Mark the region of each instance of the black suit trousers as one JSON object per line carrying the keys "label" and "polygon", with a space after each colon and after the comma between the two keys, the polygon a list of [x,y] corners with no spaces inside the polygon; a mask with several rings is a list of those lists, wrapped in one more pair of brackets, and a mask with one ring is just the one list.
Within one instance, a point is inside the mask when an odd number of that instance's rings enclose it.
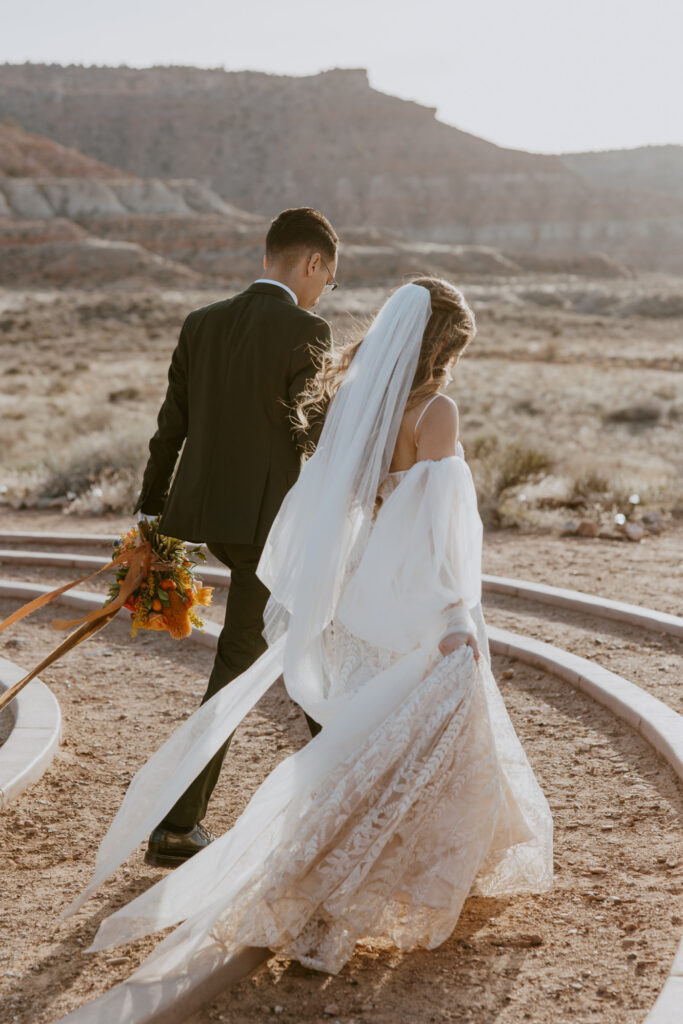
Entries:
{"label": "black suit trousers", "polygon": [[[248,668],[268,647],[261,633],[264,627],[263,614],[270,592],[255,574],[263,545],[244,544],[206,543],[209,551],[232,571],[226,606],[225,622],[218,641],[216,656],[202,704]],[[168,813],[161,825],[177,831],[189,831],[205,817],[209,799],[218,779],[222,764],[231,740],[231,735]],[[312,737],[320,731],[320,726],[306,715]]]}

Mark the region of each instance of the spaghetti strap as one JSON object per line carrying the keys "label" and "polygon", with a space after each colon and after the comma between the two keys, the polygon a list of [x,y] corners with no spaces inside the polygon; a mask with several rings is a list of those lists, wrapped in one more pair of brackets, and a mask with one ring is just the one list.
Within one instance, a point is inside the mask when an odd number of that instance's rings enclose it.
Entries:
{"label": "spaghetti strap", "polygon": [[414,431],[414,441],[417,445],[416,437],[416,433],[421,420],[424,414],[435,399],[439,396],[439,392],[431,397],[422,410],[415,424]]}

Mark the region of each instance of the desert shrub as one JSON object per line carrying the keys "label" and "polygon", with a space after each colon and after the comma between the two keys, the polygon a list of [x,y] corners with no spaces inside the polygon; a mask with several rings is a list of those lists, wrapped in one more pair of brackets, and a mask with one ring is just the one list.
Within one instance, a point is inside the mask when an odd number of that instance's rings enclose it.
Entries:
{"label": "desert shrub", "polygon": [[622,423],[640,425],[642,426],[653,425],[660,420],[662,413],[661,407],[657,403],[652,402],[648,403],[636,404],[617,409],[605,414],[603,418],[606,423]]}
{"label": "desert shrub", "polygon": [[[492,528],[503,526],[516,525],[516,519],[504,505],[510,489],[552,470],[556,461],[549,453],[534,447],[521,444],[504,444],[496,434],[480,434],[467,444],[466,456],[473,464],[473,475],[476,484],[479,512],[485,527]],[[518,516],[520,523],[523,517],[520,509]]]}
{"label": "desert shrub", "polygon": [[109,471],[104,471],[91,486],[68,504],[67,511],[72,514],[80,514],[99,515],[107,513],[131,513],[139,492],[142,473],[127,467]]}
{"label": "desert shrub", "polygon": [[541,360],[545,362],[557,362],[560,352],[558,343],[552,340],[550,340],[545,343],[540,352]]}
{"label": "desert shrub", "polygon": [[486,459],[499,448],[499,439],[497,435],[491,434],[477,434],[468,445],[466,455],[474,459]]}
{"label": "desert shrub", "polygon": [[611,491],[611,485],[609,479],[605,476],[594,470],[590,470],[574,479],[570,495],[571,498],[587,497],[597,495],[603,495]]}
{"label": "desert shrub", "polygon": [[504,450],[498,468],[498,484],[499,494],[511,487],[524,483],[538,474],[552,470],[556,461],[550,454],[542,450],[517,444],[507,446]]}
{"label": "desert shrub", "polygon": [[52,449],[43,458],[3,468],[0,483],[0,502],[11,504],[14,508],[58,507],[69,513],[101,514],[106,513],[131,513],[138,494],[147,457],[147,446],[141,433],[132,429],[125,431],[104,431],[83,437],[56,450]]}
{"label": "desert shrub", "polygon": [[45,460],[45,476],[40,493],[40,497],[51,498],[67,495],[78,496],[98,485],[101,480],[110,480],[114,478],[140,474],[146,459],[146,443],[136,434],[128,435],[102,432],[79,439],[67,449],[49,453]]}

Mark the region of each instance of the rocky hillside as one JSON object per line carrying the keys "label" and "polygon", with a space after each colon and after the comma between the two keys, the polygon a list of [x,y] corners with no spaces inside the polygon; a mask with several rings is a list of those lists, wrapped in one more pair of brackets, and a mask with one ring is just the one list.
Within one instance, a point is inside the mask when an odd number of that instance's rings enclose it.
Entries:
{"label": "rocky hillside", "polygon": [[306,78],[178,67],[145,69],[7,65],[0,67],[0,115],[141,178],[197,179],[231,204],[267,218],[288,205],[311,204],[324,209],[338,225],[363,225],[396,231],[406,239],[501,248],[542,258],[579,259],[596,250],[639,267],[683,272],[683,196],[627,175],[617,181],[571,159],[505,149],[436,121],[435,110],[372,90],[363,70],[337,70]]}
{"label": "rocky hillside", "polygon": [[[259,272],[268,220],[232,206],[206,186],[192,179],[140,179],[31,133],[4,125],[4,175],[0,177],[0,285],[12,287],[100,287],[113,285],[187,287],[239,286]],[[353,227],[340,229],[344,241],[343,280],[347,285],[392,284],[410,274],[427,272],[462,277],[517,275],[537,268],[503,253],[493,247],[411,242],[392,232]],[[566,265],[566,260],[545,269],[612,277],[626,272],[603,256]]]}
{"label": "rocky hillside", "polygon": [[85,155],[72,148],[68,148],[35,134],[24,131],[16,125],[0,123],[0,178],[60,177],[125,179],[130,176],[124,172]]}
{"label": "rocky hillside", "polygon": [[[205,262],[213,248],[235,254],[246,248],[252,261],[256,245],[262,245],[264,219],[237,209],[196,180],[140,179],[38,135],[8,125],[0,126],[0,284],[11,286],[95,287],[121,283],[202,286],[207,268],[193,266],[192,256],[201,253]],[[232,266],[224,259],[229,278],[238,279],[245,270],[236,257]]]}
{"label": "rocky hillside", "polygon": [[669,196],[675,196],[683,200],[683,146],[677,145],[639,147],[628,150],[616,150],[600,152],[570,153],[561,155],[563,162],[593,184],[604,187],[637,188],[650,190]]}

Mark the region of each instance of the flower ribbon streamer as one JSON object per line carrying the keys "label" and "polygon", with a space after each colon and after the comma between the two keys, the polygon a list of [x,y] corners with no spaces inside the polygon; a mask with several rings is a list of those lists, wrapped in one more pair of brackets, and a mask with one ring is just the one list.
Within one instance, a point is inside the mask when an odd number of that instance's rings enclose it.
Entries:
{"label": "flower ribbon streamer", "polygon": [[22,606],[0,623],[0,632],[39,608],[48,604],[70,589],[118,565],[128,563],[129,570],[121,585],[118,596],[101,607],[93,610],[83,617],[71,620],[57,619],[52,620],[52,627],[59,630],[68,629],[76,625],[81,627],[60,644],[30,672],[0,696],[0,711],[9,704],[25,685],[64,654],[107,625],[115,616],[128,598],[138,587],[152,569],[165,567],[164,562],[152,561],[153,555],[152,546],[149,541],[145,541],[131,550],[124,551],[100,569],[30,601]]}

